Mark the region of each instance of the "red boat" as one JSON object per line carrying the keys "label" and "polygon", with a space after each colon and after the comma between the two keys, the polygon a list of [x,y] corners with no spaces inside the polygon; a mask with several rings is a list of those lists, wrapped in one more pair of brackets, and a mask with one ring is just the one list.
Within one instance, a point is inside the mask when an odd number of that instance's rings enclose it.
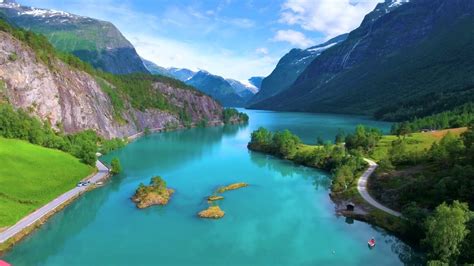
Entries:
{"label": "red boat", "polygon": [[0,260],[0,266],[12,266],[10,264],[2,260]]}
{"label": "red boat", "polygon": [[376,239],[372,238],[368,241],[368,246],[371,248],[375,247],[375,243],[376,245],[375,241],[375,240]]}

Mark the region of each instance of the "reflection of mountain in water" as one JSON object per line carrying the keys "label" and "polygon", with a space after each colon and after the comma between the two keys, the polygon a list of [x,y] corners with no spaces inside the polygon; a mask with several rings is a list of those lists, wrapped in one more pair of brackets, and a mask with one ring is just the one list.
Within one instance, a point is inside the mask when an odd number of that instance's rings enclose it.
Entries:
{"label": "reflection of mountain in water", "polygon": [[[115,157],[119,158],[126,173],[137,175],[146,171],[151,168],[158,168],[163,171],[170,170],[193,160],[197,160],[212,152],[224,137],[230,137],[234,136],[245,126],[239,125],[229,126],[220,127],[196,128],[188,130],[169,132],[150,135],[139,139],[120,150],[103,157],[104,161],[108,162]],[[140,164],[136,163],[136,158],[140,158]],[[179,156],[179,160],[175,159]]]}

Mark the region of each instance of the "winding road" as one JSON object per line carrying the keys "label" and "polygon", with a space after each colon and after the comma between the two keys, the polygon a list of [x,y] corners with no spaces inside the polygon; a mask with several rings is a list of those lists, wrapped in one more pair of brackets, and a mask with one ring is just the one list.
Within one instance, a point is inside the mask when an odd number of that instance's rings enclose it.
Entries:
{"label": "winding road", "polygon": [[370,195],[367,188],[368,179],[376,169],[378,166],[375,162],[369,159],[364,158],[365,161],[369,164],[369,168],[365,171],[359,179],[358,181],[357,188],[361,196],[370,204],[376,208],[381,210],[397,217],[401,217],[401,213],[393,210],[383,205],[370,196]]}
{"label": "winding road", "polygon": [[[26,228],[32,225],[50,213],[63,204],[86,191],[88,187],[76,187],[61,195],[47,204],[27,216],[6,230],[0,233],[0,244],[5,242]],[[87,179],[86,181],[90,181],[91,183],[95,183],[104,179],[109,175],[109,169],[103,164],[99,161],[97,161],[96,164],[98,171],[95,175]]]}

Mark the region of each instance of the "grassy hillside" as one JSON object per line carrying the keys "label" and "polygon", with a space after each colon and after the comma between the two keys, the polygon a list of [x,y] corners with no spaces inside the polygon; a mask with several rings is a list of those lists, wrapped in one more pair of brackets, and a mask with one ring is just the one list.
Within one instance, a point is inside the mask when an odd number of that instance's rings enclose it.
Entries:
{"label": "grassy hillside", "polygon": [[[431,148],[434,143],[440,140],[449,132],[458,137],[467,130],[466,126],[461,128],[455,128],[451,129],[428,132],[423,132],[410,134],[405,137],[407,144],[407,152],[422,152]],[[398,137],[394,135],[384,135],[378,143],[371,155],[372,158],[376,160],[380,160],[387,157],[387,153],[391,146],[393,141],[397,141]]]}
{"label": "grassy hillside", "polygon": [[74,187],[78,181],[93,173],[94,169],[82,163],[76,158],[66,153],[60,151],[45,148],[28,143],[24,141],[0,138],[0,160],[3,164],[0,168],[0,228],[12,225],[29,213],[40,207],[63,193]]}

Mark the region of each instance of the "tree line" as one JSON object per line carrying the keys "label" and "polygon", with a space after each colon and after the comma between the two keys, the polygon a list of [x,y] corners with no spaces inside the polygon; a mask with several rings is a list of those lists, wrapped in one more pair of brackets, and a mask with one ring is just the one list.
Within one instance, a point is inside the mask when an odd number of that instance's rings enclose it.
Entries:
{"label": "tree line", "polygon": [[[22,109],[16,110],[10,105],[5,103],[0,103],[0,137],[19,139],[24,140],[37,145],[49,148],[56,149],[69,153],[78,158],[83,162],[89,165],[94,166],[97,160],[96,153],[100,152],[104,154],[122,147],[126,144],[124,140],[117,138],[109,140],[105,140],[99,136],[93,130],[87,130],[71,134],[66,134],[59,130],[54,130],[48,121],[42,122],[37,118],[32,116]],[[61,129],[61,124],[56,126]]]}

